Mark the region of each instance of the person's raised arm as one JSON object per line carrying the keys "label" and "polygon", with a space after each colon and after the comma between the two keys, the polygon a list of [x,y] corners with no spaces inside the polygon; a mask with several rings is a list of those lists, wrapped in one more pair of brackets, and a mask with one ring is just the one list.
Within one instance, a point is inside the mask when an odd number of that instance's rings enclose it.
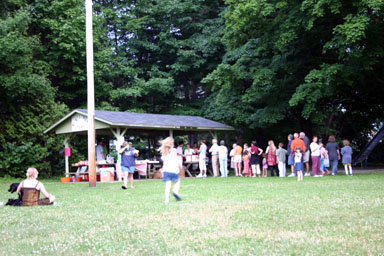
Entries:
{"label": "person's raised arm", "polygon": [[120,148],[119,154],[123,154],[126,149],[128,146],[127,144],[126,146],[124,146],[121,150]]}
{"label": "person's raised arm", "polygon": [[259,154],[258,152],[259,157],[261,154],[262,156],[263,150],[264,149],[259,148],[258,149]]}
{"label": "person's raised arm", "polygon": [[266,149],[266,154],[270,153],[269,152],[270,147],[268,146]]}

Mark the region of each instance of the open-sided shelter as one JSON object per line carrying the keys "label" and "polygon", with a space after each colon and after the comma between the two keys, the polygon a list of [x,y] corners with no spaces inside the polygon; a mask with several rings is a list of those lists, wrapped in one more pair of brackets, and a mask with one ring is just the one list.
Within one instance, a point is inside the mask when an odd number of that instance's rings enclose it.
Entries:
{"label": "open-sided shelter", "polygon": [[[188,134],[200,132],[209,132],[216,139],[216,131],[230,131],[235,129],[230,126],[204,118],[197,116],[174,115],[156,114],[112,111],[95,110],[95,129],[97,135],[113,135],[120,144],[124,141],[124,136],[129,129],[129,135],[149,135],[170,136]],[[73,135],[87,134],[88,126],[88,117],[86,109],[76,109],[71,112],[47,129],[44,133],[57,134],[61,134],[65,135],[64,146],[69,148],[69,141]],[[66,173],[69,173],[69,166],[68,157],[66,157]]]}

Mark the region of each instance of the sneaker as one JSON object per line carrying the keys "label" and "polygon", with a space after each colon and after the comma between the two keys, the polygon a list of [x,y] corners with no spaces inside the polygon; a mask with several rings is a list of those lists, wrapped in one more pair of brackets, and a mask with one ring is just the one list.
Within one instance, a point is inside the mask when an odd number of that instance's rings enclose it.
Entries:
{"label": "sneaker", "polygon": [[307,177],[312,175],[309,173],[305,173],[304,177],[305,176],[307,176]]}
{"label": "sneaker", "polygon": [[241,174],[239,174],[239,177],[243,177],[243,175]]}
{"label": "sneaker", "polygon": [[289,176],[288,174],[288,177],[293,177],[297,176],[293,173],[292,172]]}
{"label": "sneaker", "polygon": [[176,201],[181,201],[182,200],[180,196],[178,194],[174,193],[173,194],[174,198],[175,196]]}
{"label": "sneaker", "polygon": [[195,177],[197,178],[202,178],[203,176],[201,173],[200,174]]}
{"label": "sneaker", "polygon": [[323,175],[318,175],[318,177],[323,177]]}
{"label": "sneaker", "polygon": [[319,175],[314,175],[314,177],[319,177]]}
{"label": "sneaker", "polygon": [[332,176],[335,176],[337,174],[333,173],[332,172]]}
{"label": "sneaker", "polygon": [[205,174],[204,173],[203,178],[207,178],[207,175]]}
{"label": "sneaker", "polygon": [[4,205],[3,204],[3,202],[0,202],[0,206]]}
{"label": "sneaker", "polygon": [[124,190],[128,188],[126,186],[122,186],[122,190],[123,188]]}

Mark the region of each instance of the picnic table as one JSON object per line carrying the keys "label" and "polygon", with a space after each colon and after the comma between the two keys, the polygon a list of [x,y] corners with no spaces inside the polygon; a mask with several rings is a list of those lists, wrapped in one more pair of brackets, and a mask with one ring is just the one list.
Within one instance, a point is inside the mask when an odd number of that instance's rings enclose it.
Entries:
{"label": "picnic table", "polygon": [[[146,176],[146,178],[150,178],[150,174],[151,176],[156,170],[156,168],[160,168],[161,166],[160,162],[158,161],[144,160],[136,160],[136,166],[135,171],[138,172],[139,176]],[[72,167],[77,168],[76,172],[72,172],[66,173],[70,175],[75,175],[76,179],[75,179],[77,182],[77,178],[81,176],[89,175],[88,164],[72,164]],[[115,170],[115,163],[96,163],[96,174],[101,174],[101,173],[104,169],[108,169],[113,168],[114,170],[112,173],[113,175]]]}

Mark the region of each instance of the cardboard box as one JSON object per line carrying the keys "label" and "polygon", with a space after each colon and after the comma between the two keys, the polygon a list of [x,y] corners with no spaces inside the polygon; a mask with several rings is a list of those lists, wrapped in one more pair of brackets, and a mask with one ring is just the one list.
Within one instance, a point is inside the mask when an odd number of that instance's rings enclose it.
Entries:
{"label": "cardboard box", "polygon": [[114,181],[114,168],[101,168],[99,169],[100,173],[100,181],[103,182],[109,182]]}

